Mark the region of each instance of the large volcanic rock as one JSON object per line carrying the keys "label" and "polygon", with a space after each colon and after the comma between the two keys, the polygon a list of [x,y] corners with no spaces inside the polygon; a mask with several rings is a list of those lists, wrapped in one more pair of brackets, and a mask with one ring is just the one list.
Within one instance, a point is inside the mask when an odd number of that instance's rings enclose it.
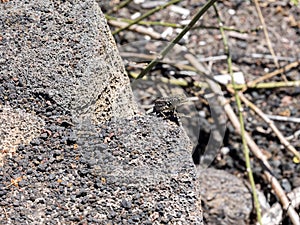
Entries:
{"label": "large volcanic rock", "polygon": [[201,224],[202,220],[196,183],[195,172],[191,157],[191,145],[184,131],[179,127],[155,117],[147,116],[134,116],[137,109],[122,62],[104,17],[98,5],[93,1],[34,1],[17,0],[0,3],[0,142],[0,204],[3,209],[0,215],[0,224],[127,224]]}

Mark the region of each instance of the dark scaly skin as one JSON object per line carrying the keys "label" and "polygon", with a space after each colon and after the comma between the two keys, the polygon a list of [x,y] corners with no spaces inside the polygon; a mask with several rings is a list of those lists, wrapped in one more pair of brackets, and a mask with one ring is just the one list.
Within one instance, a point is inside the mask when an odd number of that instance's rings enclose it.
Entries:
{"label": "dark scaly skin", "polygon": [[156,100],[154,104],[153,112],[157,114],[157,115],[174,122],[178,125],[179,125],[179,119],[176,111],[176,107],[181,104],[187,101],[185,96],[175,96],[173,97],[162,97]]}

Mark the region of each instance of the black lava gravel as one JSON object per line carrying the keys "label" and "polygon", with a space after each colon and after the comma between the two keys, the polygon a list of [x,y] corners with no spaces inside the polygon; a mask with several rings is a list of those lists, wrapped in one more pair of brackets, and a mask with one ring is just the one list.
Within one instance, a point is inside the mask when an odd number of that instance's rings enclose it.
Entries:
{"label": "black lava gravel", "polygon": [[0,214],[0,224],[134,224],[200,224],[201,220],[196,208],[198,200],[196,196],[194,168],[189,150],[189,142],[184,140],[185,135],[180,128],[154,117],[138,117],[128,120],[122,119],[92,128],[91,125],[85,126],[95,130],[86,135],[86,131],[73,131],[72,129],[53,124],[48,127],[53,133],[48,136],[41,135],[26,146],[20,146],[14,156],[5,160],[4,167],[0,169],[0,202],[3,213]]}

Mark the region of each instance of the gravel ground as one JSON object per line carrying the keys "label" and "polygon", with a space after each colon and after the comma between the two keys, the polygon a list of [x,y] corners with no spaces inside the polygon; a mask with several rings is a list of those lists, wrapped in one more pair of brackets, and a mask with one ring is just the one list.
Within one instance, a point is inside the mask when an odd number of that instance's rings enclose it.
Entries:
{"label": "gravel ground", "polygon": [[99,132],[92,131],[89,124],[88,131],[81,129],[76,135],[71,128],[56,124],[50,124],[45,127],[46,132],[37,138],[33,139],[29,145],[20,145],[13,158],[5,159],[4,166],[0,169],[1,179],[0,203],[3,211],[0,218],[0,224],[144,224],[200,224],[201,220],[196,208],[198,199],[195,190],[195,174],[189,150],[190,142],[179,142],[185,134],[175,125],[171,125],[156,117],[136,117],[130,120],[123,120],[107,123],[94,128]]}

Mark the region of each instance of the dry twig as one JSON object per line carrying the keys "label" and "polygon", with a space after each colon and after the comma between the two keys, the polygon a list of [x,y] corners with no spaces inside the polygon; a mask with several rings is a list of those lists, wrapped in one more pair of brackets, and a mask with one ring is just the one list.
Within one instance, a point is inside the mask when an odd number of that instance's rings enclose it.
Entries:
{"label": "dry twig", "polygon": [[130,23],[129,23],[125,26],[111,33],[114,35],[117,34],[122,31],[127,29],[133,25],[137,24],[139,22],[148,17],[156,12],[157,12],[171,5],[179,2],[181,0],[172,0],[163,5],[159,6],[158,6],[155,8],[151,10],[150,10],[146,13],[138,18],[134,20]]}
{"label": "dry twig", "polygon": [[[269,225],[280,224],[281,219],[282,221],[283,211],[280,204],[279,203],[275,203],[267,212],[263,214],[262,220],[264,225]],[[300,187],[299,187],[297,188],[296,188],[291,192],[287,194],[288,198],[291,199],[291,205],[296,208],[298,208],[300,204]]]}
{"label": "dry twig", "polygon": [[[248,145],[253,154],[259,159],[262,165],[264,170],[264,174],[267,180],[271,185],[276,195],[280,201],[284,210],[286,210],[291,220],[294,225],[300,225],[300,221],[299,216],[294,208],[290,203],[290,201],[286,195],[279,182],[276,178],[272,173],[272,168],[267,160],[265,156],[247,132],[245,132],[245,136]],[[216,93],[218,96],[218,100],[220,104],[224,106],[224,109],[229,119],[233,125],[237,133],[240,134],[241,131],[239,121],[232,108],[226,99],[220,93]],[[190,55],[191,60],[192,58],[191,64],[197,69],[199,66],[196,58]],[[211,80],[207,80],[212,90],[214,91],[217,89],[213,86],[218,85]]]}
{"label": "dry twig", "polygon": [[[239,96],[242,101],[249,107],[254,111],[268,124],[280,141],[285,147],[288,151],[289,151],[300,160],[300,154],[295,148],[295,147],[290,144],[282,134],[271,119],[270,119],[257,107],[244,96],[242,92],[239,92]],[[230,91],[232,92],[233,90],[231,89]]]}
{"label": "dry twig", "polygon": [[[161,39],[161,34],[160,34],[156,32],[151,30],[151,29],[141,26],[137,25],[133,25],[128,28],[128,29],[136,32],[139,33],[150,36],[153,39]],[[118,27],[124,27],[128,25],[128,23],[120,21],[112,20],[108,20],[108,23],[113,26]]]}
{"label": "dry twig", "polygon": [[261,11],[258,1],[259,0],[254,0],[255,7],[259,17],[260,21],[261,22],[264,33],[267,43],[269,50],[273,58],[275,64],[277,68],[279,68],[279,64],[273,48],[268,34],[267,27],[265,23],[264,18]]}
{"label": "dry twig", "polygon": [[248,82],[247,86],[252,86],[258,83],[275,76],[279,74],[283,73],[290,70],[291,69],[299,66],[300,62],[300,59],[299,61],[293,62],[287,65],[282,68],[280,68],[270,73],[268,73],[257,79],[256,79],[253,81]]}

